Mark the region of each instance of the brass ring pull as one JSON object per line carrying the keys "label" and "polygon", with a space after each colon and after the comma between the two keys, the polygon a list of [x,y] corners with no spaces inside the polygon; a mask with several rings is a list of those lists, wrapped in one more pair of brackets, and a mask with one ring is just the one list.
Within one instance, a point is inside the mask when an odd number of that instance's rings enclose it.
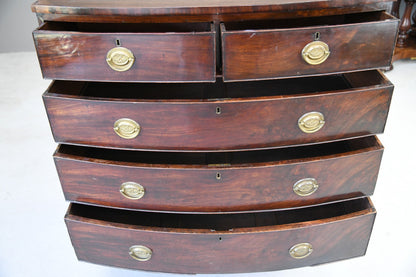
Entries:
{"label": "brass ring pull", "polygon": [[301,116],[298,121],[298,125],[301,130],[305,133],[314,133],[318,131],[324,126],[325,122],[324,116],[322,113],[318,112],[310,112]]}
{"label": "brass ring pull", "polygon": [[132,139],[136,137],[140,132],[141,129],[139,124],[133,120],[127,118],[123,118],[118,120],[114,123],[114,130],[116,134],[125,139]]}
{"label": "brass ring pull", "polygon": [[307,178],[297,181],[293,186],[293,190],[297,195],[302,196],[308,196],[316,192],[319,186],[316,179],[312,178]]}
{"label": "brass ring pull", "polygon": [[108,52],[106,60],[108,64],[113,70],[122,72],[125,71],[129,70],[132,66],[134,64],[135,58],[133,54],[129,49],[122,47],[115,47]]}
{"label": "brass ring pull", "polygon": [[120,193],[125,197],[129,199],[136,200],[141,199],[145,194],[145,190],[143,186],[137,183],[133,182],[124,182],[120,187]]}
{"label": "brass ring pull", "polygon": [[291,247],[289,251],[290,256],[296,259],[301,259],[305,258],[310,255],[313,251],[313,248],[311,244],[309,243],[300,243]]}
{"label": "brass ring pull", "polygon": [[134,259],[140,261],[147,261],[151,259],[152,254],[152,250],[145,246],[139,245],[134,245],[129,248],[129,255]]}
{"label": "brass ring pull", "polygon": [[317,65],[322,63],[328,58],[330,54],[329,47],[325,42],[319,41],[313,41],[305,46],[302,51],[302,58],[309,64],[313,65]]}

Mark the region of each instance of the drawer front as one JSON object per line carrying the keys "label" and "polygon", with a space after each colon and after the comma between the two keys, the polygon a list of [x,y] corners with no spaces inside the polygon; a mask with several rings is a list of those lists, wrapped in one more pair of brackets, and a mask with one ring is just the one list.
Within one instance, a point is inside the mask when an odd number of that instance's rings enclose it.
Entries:
{"label": "drawer front", "polygon": [[[44,78],[52,79],[71,80],[140,82],[150,81],[155,82],[176,82],[215,81],[215,32],[173,33],[108,33],[54,30],[46,24],[33,34],[38,55]],[[120,47],[128,49],[134,58],[131,67],[123,66],[124,62],[117,59],[116,52],[111,53],[108,51]],[[111,68],[109,64],[122,65],[121,69],[115,70]],[[118,57],[126,57],[129,55],[123,52]]]}
{"label": "drawer front", "polygon": [[[335,143],[326,146],[335,149],[333,153],[320,147],[301,147],[290,150],[259,151],[258,156],[267,156],[266,161],[250,162],[248,158],[238,163],[239,157],[230,153],[224,154],[236,163],[223,164],[223,159],[211,159],[215,164],[200,165],[196,164],[174,164],[180,157],[174,154],[158,157],[166,164],[158,164],[160,160],[154,160],[150,163],[106,160],[102,152],[100,159],[94,158],[94,154],[83,155],[75,154],[83,148],[62,145],[54,155],[55,162],[65,196],[67,201],[119,208],[176,212],[205,213],[229,212],[289,208],[369,195],[373,193],[377,178],[382,155],[382,147],[374,137],[352,141]],[[288,151],[303,153],[326,152],[326,155],[297,159],[287,155]],[[95,151],[104,151],[107,157],[122,157],[125,151],[108,151],[95,149]],[[143,190],[138,194],[130,193],[124,190]],[[136,152],[137,158],[148,153]],[[353,148],[336,153],[339,149],[352,147]],[[287,156],[287,160],[279,161],[280,156]],[[210,159],[203,155],[201,159]],[[358,145],[350,147],[349,143]]]}
{"label": "drawer front", "polygon": [[[70,213],[66,216],[66,221],[73,245],[79,260],[119,267],[155,271],[183,273],[228,273],[278,270],[312,265],[364,255],[369,239],[375,215],[375,210],[367,210],[335,217],[283,225],[273,225],[274,214],[260,214],[254,217],[250,215],[226,218],[229,226],[233,226],[234,220],[244,224],[253,219],[252,227],[240,228],[233,228],[223,231],[204,229],[210,225],[195,229],[189,229],[186,225],[179,228],[167,228],[163,222],[160,227],[130,225],[125,223],[121,224],[77,216]],[[145,250],[138,256],[149,260],[139,261],[132,258],[129,254],[132,246]],[[289,252],[296,248],[298,256],[305,254],[306,257],[298,259],[292,257]],[[146,221],[145,215],[139,216],[137,222]],[[171,219],[186,221],[183,216]],[[189,220],[206,220],[197,216]],[[168,221],[170,214],[160,219]],[[337,207],[329,206],[326,209],[337,209]],[[213,219],[221,221],[221,216]],[[119,216],[126,215],[122,212]]]}
{"label": "drawer front", "polygon": [[[177,151],[213,151],[264,148],[321,142],[369,135],[383,132],[387,116],[393,88],[390,83],[368,87],[296,95],[281,95],[247,98],[211,100],[196,100],[186,101],[157,99],[153,100],[144,100],[72,96],[44,93],[44,100],[55,141],[61,143],[107,147],[114,148]],[[130,126],[135,131],[132,137],[125,137],[115,130],[123,124]],[[309,124],[315,126],[312,132],[302,130],[302,124]],[[320,115],[320,120],[316,121],[315,115]]]}
{"label": "drawer front", "polygon": [[[385,68],[390,66],[392,56],[394,48],[398,24],[398,20],[391,19],[370,22],[341,25],[275,29],[243,30],[233,30],[227,31],[227,24],[222,24],[223,58],[223,72],[225,81],[268,79],[308,75],[316,75],[339,72],[353,71],[377,68]],[[322,59],[330,54],[321,64],[309,64],[302,56],[303,51],[315,58],[322,55]],[[325,55],[321,46],[316,46],[305,47],[311,43],[317,43],[317,41],[327,43],[328,49]]]}

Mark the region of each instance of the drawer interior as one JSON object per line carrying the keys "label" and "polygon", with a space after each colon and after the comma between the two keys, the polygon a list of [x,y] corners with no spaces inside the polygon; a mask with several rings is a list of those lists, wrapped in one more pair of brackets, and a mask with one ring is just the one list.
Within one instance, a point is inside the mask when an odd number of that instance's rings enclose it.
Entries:
{"label": "drawer interior", "polygon": [[303,162],[316,159],[336,157],[346,155],[350,155],[364,152],[381,150],[383,147],[375,136],[370,136],[363,138],[327,143],[303,146],[265,150],[211,153],[185,152],[160,152],[132,151],[75,146],[71,145],[60,145],[55,155],[62,158],[82,160],[96,162],[102,162],[111,161],[119,163],[126,163],[143,164],[154,167],[158,166],[163,167],[168,167],[175,164],[186,167],[186,165],[196,167],[222,167],[239,166],[266,165],[299,161]]}
{"label": "drawer interior", "polygon": [[337,15],[314,17],[307,17],[286,19],[274,20],[265,20],[233,22],[227,22],[225,25],[227,31],[255,30],[270,29],[287,29],[314,26],[325,26],[342,25],[360,23],[382,21],[395,18],[382,11],[375,11],[373,12],[357,13]]}
{"label": "drawer interior", "polygon": [[72,32],[95,33],[167,33],[181,33],[204,32],[210,32],[212,29],[211,24],[206,22],[196,23],[91,23],[69,22],[47,22],[37,29],[43,31],[57,31]]}
{"label": "drawer interior", "polygon": [[389,81],[377,70],[324,76],[272,80],[266,81],[225,83],[220,80],[213,84],[207,83],[178,83],[174,84],[136,83],[129,84],[125,83],[76,82],[64,81],[55,81],[52,86],[48,89],[47,94],[52,94],[73,97],[87,97],[113,99],[145,99],[143,100],[162,99],[167,101],[184,100],[204,100],[208,101],[221,99],[240,98],[269,97],[277,97],[307,94],[328,93],[367,87],[373,87],[391,85]]}
{"label": "drawer interior", "polygon": [[334,217],[343,217],[347,218],[369,213],[376,212],[368,198],[361,198],[353,200],[302,208],[280,211],[249,213],[223,214],[172,214],[145,212],[138,211],[122,210],[75,204],[71,204],[66,218],[77,220],[82,220],[89,219],[102,221],[106,224],[128,224],[130,228],[147,226],[152,227],[168,228],[176,229],[180,228],[187,229],[204,229],[209,232],[218,231],[238,231],[237,228],[253,228],[289,224],[300,224],[306,222],[321,220],[322,222],[334,220]]}

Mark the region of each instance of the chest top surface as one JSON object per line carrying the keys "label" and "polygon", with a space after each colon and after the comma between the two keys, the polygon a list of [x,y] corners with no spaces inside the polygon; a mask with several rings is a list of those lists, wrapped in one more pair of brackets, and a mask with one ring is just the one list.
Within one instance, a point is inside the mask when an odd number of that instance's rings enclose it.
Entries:
{"label": "chest top surface", "polygon": [[388,0],[202,0],[198,1],[192,0],[145,0],[141,1],[127,0],[116,1],[110,0],[38,0],[32,6],[32,11],[41,14],[71,14],[84,15],[88,14],[101,15],[106,15],[110,14],[114,15],[137,16],[162,15],[208,15],[234,13],[242,13],[263,12],[286,11],[293,9],[305,10],[312,9],[339,8],[349,6],[357,6],[383,2],[388,2]]}

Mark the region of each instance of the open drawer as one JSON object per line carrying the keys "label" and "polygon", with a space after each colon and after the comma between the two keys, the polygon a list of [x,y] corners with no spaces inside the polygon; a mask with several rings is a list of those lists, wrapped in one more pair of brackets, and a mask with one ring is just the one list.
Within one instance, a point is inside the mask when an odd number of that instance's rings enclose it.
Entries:
{"label": "open drawer", "polygon": [[226,22],[221,25],[223,56],[223,71],[224,81],[268,79],[344,72],[380,68],[386,68],[390,66],[395,44],[399,20],[384,12],[373,12],[317,17],[275,20],[277,21],[260,21]]}
{"label": "open drawer", "polygon": [[135,82],[196,82],[200,81],[215,82],[215,29],[210,23],[162,24],[116,24],[47,22],[33,32],[34,39],[40,63],[44,78],[66,80],[112,81]]}
{"label": "open drawer", "polygon": [[376,212],[368,197],[349,201],[287,211],[220,215],[198,215],[164,214],[125,211],[71,204],[65,219],[73,245],[79,260],[118,267],[156,271],[183,273],[226,273],[276,270],[313,265],[364,255],[368,244]]}
{"label": "open drawer", "polygon": [[383,152],[383,147],[375,136],[366,138],[299,147],[257,151],[217,153],[201,153],[149,152],[114,150],[64,145],[60,145],[54,155],[55,162],[66,200],[73,202],[126,209],[147,210],[164,212],[207,213],[218,213],[282,209],[313,205],[318,203],[331,202],[373,194]]}
{"label": "open drawer", "polygon": [[270,148],[292,145],[306,144],[364,136],[383,132],[388,112],[393,89],[393,85],[378,70],[346,74],[255,82],[200,84],[146,84],[98,83],[55,81],[43,96],[55,141],[61,143],[125,149],[175,151],[219,151]]}

